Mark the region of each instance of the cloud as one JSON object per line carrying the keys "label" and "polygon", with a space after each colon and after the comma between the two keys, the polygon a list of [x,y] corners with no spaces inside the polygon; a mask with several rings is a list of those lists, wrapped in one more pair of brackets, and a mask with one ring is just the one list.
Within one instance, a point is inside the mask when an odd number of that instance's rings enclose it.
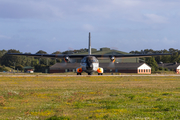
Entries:
{"label": "cloud", "polygon": [[0,39],[11,39],[11,37],[3,35],[0,35]]}
{"label": "cloud", "polygon": [[110,1],[111,5],[116,6],[123,8],[134,7],[138,6],[143,2],[140,0],[112,0]]}
{"label": "cloud", "polygon": [[66,19],[81,20],[83,19],[88,20],[92,20],[96,19],[101,20],[107,19],[108,20],[114,18],[121,20],[121,19],[134,21],[139,22],[149,19],[149,22],[158,23],[166,23],[168,19],[167,18],[167,17],[171,17],[171,15],[169,16],[171,10],[174,9],[179,9],[180,1],[174,0],[170,1],[166,0],[155,0],[151,1],[143,0],[110,0],[112,1],[106,0],[93,0],[89,1],[77,0],[76,1],[72,0],[50,0],[52,1],[46,0],[15,0],[17,1],[9,0],[1,0],[0,7],[0,18],[24,19],[48,19],[59,20],[63,19],[68,20]]}
{"label": "cloud", "polygon": [[169,22],[169,20],[172,20],[172,16],[178,15],[178,12],[174,11],[175,9],[179,9],[180,1],[170,1],[164,0],[166,1],[158,0],[154,1],[136,0],[110,0],[112,1],[106,0],[98,0],[102,2],[101,3],[100,5],[100,2],[87,4],[83,4],[83,5],[79,7],[79,11],[78,12],[84,13],[84,16],[88,16],[85,18],[89,19],[88,15],[89,16],[93,16],[91,19],[106,20],[113,20],[111,19],[118,20],[124,20],[136,22],[141,22],[149,24],[149,23],[156,24],[160,24],[164,23],[164,24]]}
{"label": "cloud", "polygon": [[2,0],[0,4],[0,18],[21,19],[28,18],[32,19],[33,18],[43,18],[58,17],[62,17],[62,12],[55,6],[53,6],[47,2],[41,1],[42,0],[36,1],[31,0],[33,1],[15,0],[17,1],[9,0]]}
{"label": "cloud", "polygon": [[[66,44],[71,42],[69,41],[77,41],[71,45],[74,47],[80,48],[85,46],[83,44],[79,44],[79,40],[87,38],[86,33],[91,32],[96,42],[103,40],[103,46],[102,43],[96,44],[95,45],[102,47],[107,46],[124,47],[123,49],[128,49],[135,46],[139,49],[140,43],[146,43],[145,47],[149,45],[153,39],[157,40],[161,40],[166,34],[169,40],[179,40],[178,34],[179,28],[180,28],[178,22],[180,18],[179,10],[180,2],[179,0],[110,0],[92,0],[88,1],[82,0],[0,0],[0,38],[2,42],[7,42],[7,45],[2,45],[2,47],[7,47],[10,40],[20,43],[16,45],[24,46],[28,43],[33,46],[31,43],[33,43],[32,40],[42,46],[38,46],[35,48],[48,49],[55,49],[60,47],[66,50],[67,48]],[[121,41],[117,44],[116,42],[112,42],[112,40]],[[55,40],[51,43],[43,41],[50,41]],[[16,40],[13,36],[19,36]],[[123,40],[128,42],[127,44],[123,43]],[[133,41],[134,39],[139,41]],[[168,41],[164,41],[165,44]]]}
{"label": "cloud", "polygon": [[147,14],[143,15],[147,18],[147,22],[156,23],[167,23],[168,21],[166,17],[165,19],[165,17],[154,14]]}

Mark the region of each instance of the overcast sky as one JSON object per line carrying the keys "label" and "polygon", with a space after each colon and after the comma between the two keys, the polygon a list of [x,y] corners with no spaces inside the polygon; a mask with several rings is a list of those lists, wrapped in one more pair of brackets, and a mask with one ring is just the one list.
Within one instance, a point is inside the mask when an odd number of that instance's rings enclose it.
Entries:
{"label": "overcast sky", "polygon": [[28,52],[35,53],[40,50],[45,50],[48,54],[57,51],[64,51],[70,49],[75,49],[88,48],[88,33],[91,32],[92,48],[98,49],[103,47],[107,47],[120,50],[121,51],[129,52],[133,50],[152,49],[157,50],[173,48],[179,49],[180,31],[180,0],[87,0],[17,0],[0,0],[0,50],[5,49],[5,50],[14,49],[20,50],[22,52]]}

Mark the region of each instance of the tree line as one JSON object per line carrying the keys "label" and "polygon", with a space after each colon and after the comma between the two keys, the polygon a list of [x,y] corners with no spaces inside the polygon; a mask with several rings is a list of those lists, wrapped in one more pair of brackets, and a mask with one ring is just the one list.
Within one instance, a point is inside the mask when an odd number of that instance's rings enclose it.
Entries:
{"label": "tree line", "polygon": [[[12,49],[8,50],[0,50],[0,71],[7,71],[6,67],[9,67],[13,69],[23,70],[24,65],[25,66],[29,66],[34,67],[36,73],[37,72],[42,72],[44,70],[49,68],[49,66],[54,65],[56,63],[64,61],[62,59],[54,58],[45,58],[35,57],[19,56],[7,55],[7,53],[22,53],[18,50]],[[87,52],[87,51],[86,47],[85,49],[75,50],[69,50],[62,52],[57,51],[52,53],[53,54],[73,54],[81,52]],[[34,54],[48,54],[48,53],[42,50],[39,50],[39,51]],[[26,54],[30,54],[32,53],[28,53]]]}
{"label": "tree line", "polygon": [[[45,69],[49,68],[49,66],[53,65],[58,62],[63,62],[63,60],[62,59],[50,58],[29,57],[23,56],[15,56],[7,55],[7,53],[22,53],[18,50],[11,49],[9,50],[0,50],[0,71],[6,71],[5,66],[6,68],[6,66],[14,69],[23,70],[23,67],[26,66],[30,66],[34,67],[36,73],[37,72],[42,72],[43,69]],[[157,64],[161,62],[166,63],[172,63],[176,62],[180,63],[180,50],[171,48],[169,50],[163,49],[165,50],[157,50],[147,49],[139,51],[131,51],[128,53],[135,54],[142,54],[161,53],[172,53],[172,55],[158,56],[145,58],[141,58],[144,62],[151,66],[152,70],[152,71],[156,71],[159,69]],[[76,50],[69,50],[62,52],[57,51],[52,53],[53,54],[72,54],[86,52],[89,50],[85,48],[84,49]],[[46,54],[48,53],[42,50],[39,50],[39,51],[34,54]],[[27,53],[30,54],[32,53]]]}
{"label": "tree line", "polygon": [[[5,50],[1,50],[0,53],[0,57],[1,71],[4,71],[5,66],[8,67],[18,70],[23,70],[23,67],[26,66],[30,66],[34,67],[35,71],[36,72],[40,72],[44,69],[45,69],[54,64],[57,62],[61,62],[61,59],[45,58],[31,57],[23,56],[19,56],[7,55],[7,53],[22,53],[18,50],[11,49],[7,51]],[[40,50],[35,54],[48,54],[44,51]],[[59,52],[55,52],[54,54],[60,54]],[[32,53],[27,53],[30,54]]]}

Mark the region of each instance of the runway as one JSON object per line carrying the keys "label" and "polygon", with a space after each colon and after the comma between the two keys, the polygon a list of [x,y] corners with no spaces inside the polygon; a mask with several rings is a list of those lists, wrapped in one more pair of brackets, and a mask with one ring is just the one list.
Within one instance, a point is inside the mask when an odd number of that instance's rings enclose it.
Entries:
{"label": "runway", "polygon": [[153,74],[151,75],[0,75],[0,77],[108,77],[106,76],[111,77],[130,77],[131,76],[132,77],[137,76],[135,77],[139,76],[143,76],[141,77],[145,76],[148,77],[146,76],[153,77],[158,76],[156,77],[163,76],[161,77],[166,76],[180,76],[180,75],[176,74]]}

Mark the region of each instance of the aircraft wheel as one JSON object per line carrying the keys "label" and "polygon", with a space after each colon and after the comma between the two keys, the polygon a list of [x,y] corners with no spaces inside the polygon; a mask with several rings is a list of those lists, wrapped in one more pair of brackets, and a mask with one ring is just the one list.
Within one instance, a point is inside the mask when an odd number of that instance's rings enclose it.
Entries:
{"label": "aircraft wheel", "polygon": [[103,75],[103,73],[100,74]]}
{"label": "aircraft wheel", "polygon": [[81,75],[81,73],[77,73],[77,75]]}
{"label": "aircraft wheel", "polygon": [[101,75],[101,73],[98,73],[98,75]]}
{"label": "aircraft wheel", "polygon": [[92,75],[92,73],[88,73],[88,75]]}

